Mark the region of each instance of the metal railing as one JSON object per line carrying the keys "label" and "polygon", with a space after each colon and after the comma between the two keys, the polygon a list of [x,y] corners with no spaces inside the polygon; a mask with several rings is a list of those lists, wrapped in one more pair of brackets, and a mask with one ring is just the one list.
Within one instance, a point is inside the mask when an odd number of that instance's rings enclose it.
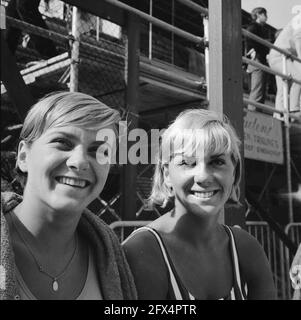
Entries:
{"label": "metal railing", "polygon": [[132,231],[133,231],[138,228],[146,225],[150,223],[152,221],[146,220],[143,220],[139,221],[116,221],[110,224],[110,228],[114,230],[116,233],[121,243],[122,242],[126,239],[125,234],[126,230],[124,229],[129,229]]}

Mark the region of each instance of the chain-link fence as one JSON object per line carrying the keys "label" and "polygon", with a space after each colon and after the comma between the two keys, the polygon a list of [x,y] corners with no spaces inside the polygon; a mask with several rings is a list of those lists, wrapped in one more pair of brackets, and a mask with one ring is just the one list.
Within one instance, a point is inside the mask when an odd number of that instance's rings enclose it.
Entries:
{"label": "chain-link fence", "polygon": [[[74,90],[86,93],[93,96],[108,105],[120,111],[123,119],[127,118],[128,113],[126,109],[126,53],[127,37],[126,32],[122,27],[107,20],[75,8],[62,1],[55,0],[49,1],[19,1],[12,0],[0,2],[6,9],[6,28],[5,35],[9,49],[14,56],[21,74],[34,99],[37,100],[49,92],[60,90]],[[19,119],[4,85],[1,82],[1,144],[2,148],[1,157],[1,191],[10,190],[21,194],[23,190],[16,177],[15,168],[16,149],[23,119]],[[120,172],[121,166],[112,167],[104,192],[89,206],[91,210],[108,222],[120,220],[120,199],[121,195],[120,184]],[[155,218],[159,214],[149,209],[145,200],[148,196],[150,191],[152,166],[142,166],[138,168],[137,205],[137,217],[141,218],[146,214],[148,218]]]}
{"label": "chain-link fence", "polygon": [[[89,94],[124,113],[125,107],[125,52],[126,36],[120,26],[88,13],[80,11],[76,13],[72,6],[58,0],[46,1],[19,1],[11,0],[0,3],[6,7],[6,26],[5,35],[9,50],[15,56],[20,72],[35,101],[50,92],[58,90],[69,90],[76,85],[76,90]],[[16,182],[14,170],[16,146],[21,127],[22,120],[18,118],[3,84],[1,84],[1,109],[2,113],[1,134],[1,161],[3,165],[1,169],[1,190],[13,190],[21,193],[22,189]],[[118,204],[118,193],[120,193],[118,179],[118,169],[113,169],[108,182],[109,187],[103,197],[98,197],[98,203],[93,204],[96,213],[101,214],[110,213],[112,221],[119,219],[118,210],[113,207]]]}
{"label": "chain-link fence", "polygon": [[[17,65],[26,84],[35,101],[50,92],[58,90],[73,90],[83,92],[91,95],[110,106],[119,110],[123,118],[127,118],[126,101],[126,61],[127,57],[126,48],[128,39],[125,28],[90,13],[79,10],[63,1],[55,0],[46,1],[28,0],[19,1],[13,0],[0,2],[6,7],[6,40],[11,53],[16,57]],[[141,59],[145,58],[175,67],[187,77],[187,72],[194,74],[198,80],[205,75],[204,49],[177,36],[173,32],[165,31],[141,20],[140,42]],[[2,118],[1,129],[2,161],[6,164],[2,171],[3,182],[2,189],[12,189],[22,193],[21,187],[17,185],[14,172],[15,152],[21,127],[22,119],[19,119],[4,85],[1,83]],[[105,191],[90,205],[94,212],[111,222],[120,219],[120,166],[112,167]],[[158,216],[160,212],[152,211],[148,206],[146,200],[149,195],[151,186],[152,165],[138,165],[136,199],[137,197],[137,218],[153,219]],[[175,10],[180,10],[167,2],[157,2],[154,14],[159,18],[165,19],[167,14],[171,20],[175,15]],[[170,93],[166,93],[162,100],[161,93],[156,93],[152,102],[148,96],[146,103],[150,106],[163,103],[170,97]],[[139,125],[148,130],[152,127],[158,127],[158,122],[142,116],[139,121]],[[189,22],[189,16],[183,17],[172,24],[179,27],[185,20]],[[197,28],[197,23],[203,20],[199,17],[191,24],[190,28]],[[170,68],[164,70],[164,77],[169,77]],[[147,88],[141,95],[150,95]],[[159,126],[164,127],[168,121],[163,121]],[[202,27],[198,33],[202,37]],[[152,72],[153,68],[143,73]],[[177,103],[178,96],[173,103]],[[143,81],[139,85],[143,87]],[[168,120],[164,115],[163,119]]]}

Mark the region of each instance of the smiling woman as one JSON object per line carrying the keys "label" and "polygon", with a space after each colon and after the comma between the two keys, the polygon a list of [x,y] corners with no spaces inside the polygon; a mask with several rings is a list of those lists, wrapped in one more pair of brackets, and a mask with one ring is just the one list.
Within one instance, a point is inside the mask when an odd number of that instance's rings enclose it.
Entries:
{"label": "smiling woman", "polygon": [[150,199],[153,204],[165,207],[169,204],[174,208],[147,226],[136,230],[123,244],[127,258],[134,276],[139,299],[193,300],[198,299],[273,299],[276,294],[268,261],[263,250],[256,239],[243,230],[219,224],[218,220],[224,205],[239,205],[239,186],[241,171],[241,159],[239,149],[240,141],[227,118],[210,111],[201,109],[191,109],[182,112],[163,134],[154,176],[152,193]]}
{"label": "smiling woman", "polygon": [[58,92],[45,97],[32,107],[25,120],[21,134],[17,158],[17,170],[23,181],[24,189],[23,198],[11,193],[1,194],[1,265],[3,269],[1,276],[1,299],[22,299],[26,300],[43,299],[49,300],[68,299],[88,300],[109,299],[136,299],[136,293],[132,276],[117,237],[104,222],[89,211],[87,207],[99,194],[103,190],[110,168],[110,160],[100,163],[96,160],[102,153],[102,158],[108,158],[114,148],[114,143],[100,139],[98,133],[100,129],[114,130],[120,114],[92,97],[82,93]]}

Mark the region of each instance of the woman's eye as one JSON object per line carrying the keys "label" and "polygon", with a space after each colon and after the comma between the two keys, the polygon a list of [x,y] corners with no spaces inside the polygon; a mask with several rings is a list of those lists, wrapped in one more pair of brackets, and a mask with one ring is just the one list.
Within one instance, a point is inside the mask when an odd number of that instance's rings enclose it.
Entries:
{"label": "woman's eye", "polygon": [[73,146],[73,144],[68,140],[60,138],[56,138],[58,139],[54,139],[52,142],[56,144],[61,148],[67,149],[68,148],[72,148]]}
{"label": "woman's eye", "polygon": [[213,160],[210,162],[214,165],[221,166],[225,164],[225,161],[222,159],[218,158]]}

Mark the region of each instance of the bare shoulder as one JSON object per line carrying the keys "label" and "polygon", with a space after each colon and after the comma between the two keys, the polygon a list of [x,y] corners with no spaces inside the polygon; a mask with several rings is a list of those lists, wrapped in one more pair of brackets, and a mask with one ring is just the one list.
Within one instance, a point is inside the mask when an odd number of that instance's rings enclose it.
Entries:
{"label": "bare shoulder", "polygon": [[255,237],[245,230],[241,228],[236,227],[232,227],[231,229],[233,232],[235,240],[237,247],[238,250],[242,250],[243,251],[248,249],[253,250],[259,250],[259,251],[263,250],[262,246],[261,245]]}
{"label": "bare shoulder", "polygon": [[270,264],[263,248],[256,238],[243,229],[237,228],[230,228],[233,232],[238,254],[239,262],[243,277],[247,283],[248,289],[248,299],[274,299],[276,295],[272,272],[271,269]]}
{"label": "bare shoulder", "polygon": [[258,261],[263,263],[269,264],[265,253],[263,248],[256,238],[246,231],[242,229],[233,227],[235,228],[230,228],[233,232],[236,246],[238,251],[239,261],[244,270],[248,270],[256,267]]}
{"label": "bare shoulder", "polygon": [[168,274],[159,245],[154,235],[149,230],[142,230],[135,233],[123,242],[123,248],[128,262],[133,274],[138,293],[138,298],[143,300],[148,299],[165,299],[167,294],[168,286]]}
{"label": "bare shoulder", "polygon": [[134,260],[139,259],[143,264],[146,263],[146,260],[153,259],[158,259],[161,255],[158,245],[157,241],[154,236],[150,231],[146,230],[142,230],[132,234],[126,239],[123,241],[122,245],[127,257]]}

